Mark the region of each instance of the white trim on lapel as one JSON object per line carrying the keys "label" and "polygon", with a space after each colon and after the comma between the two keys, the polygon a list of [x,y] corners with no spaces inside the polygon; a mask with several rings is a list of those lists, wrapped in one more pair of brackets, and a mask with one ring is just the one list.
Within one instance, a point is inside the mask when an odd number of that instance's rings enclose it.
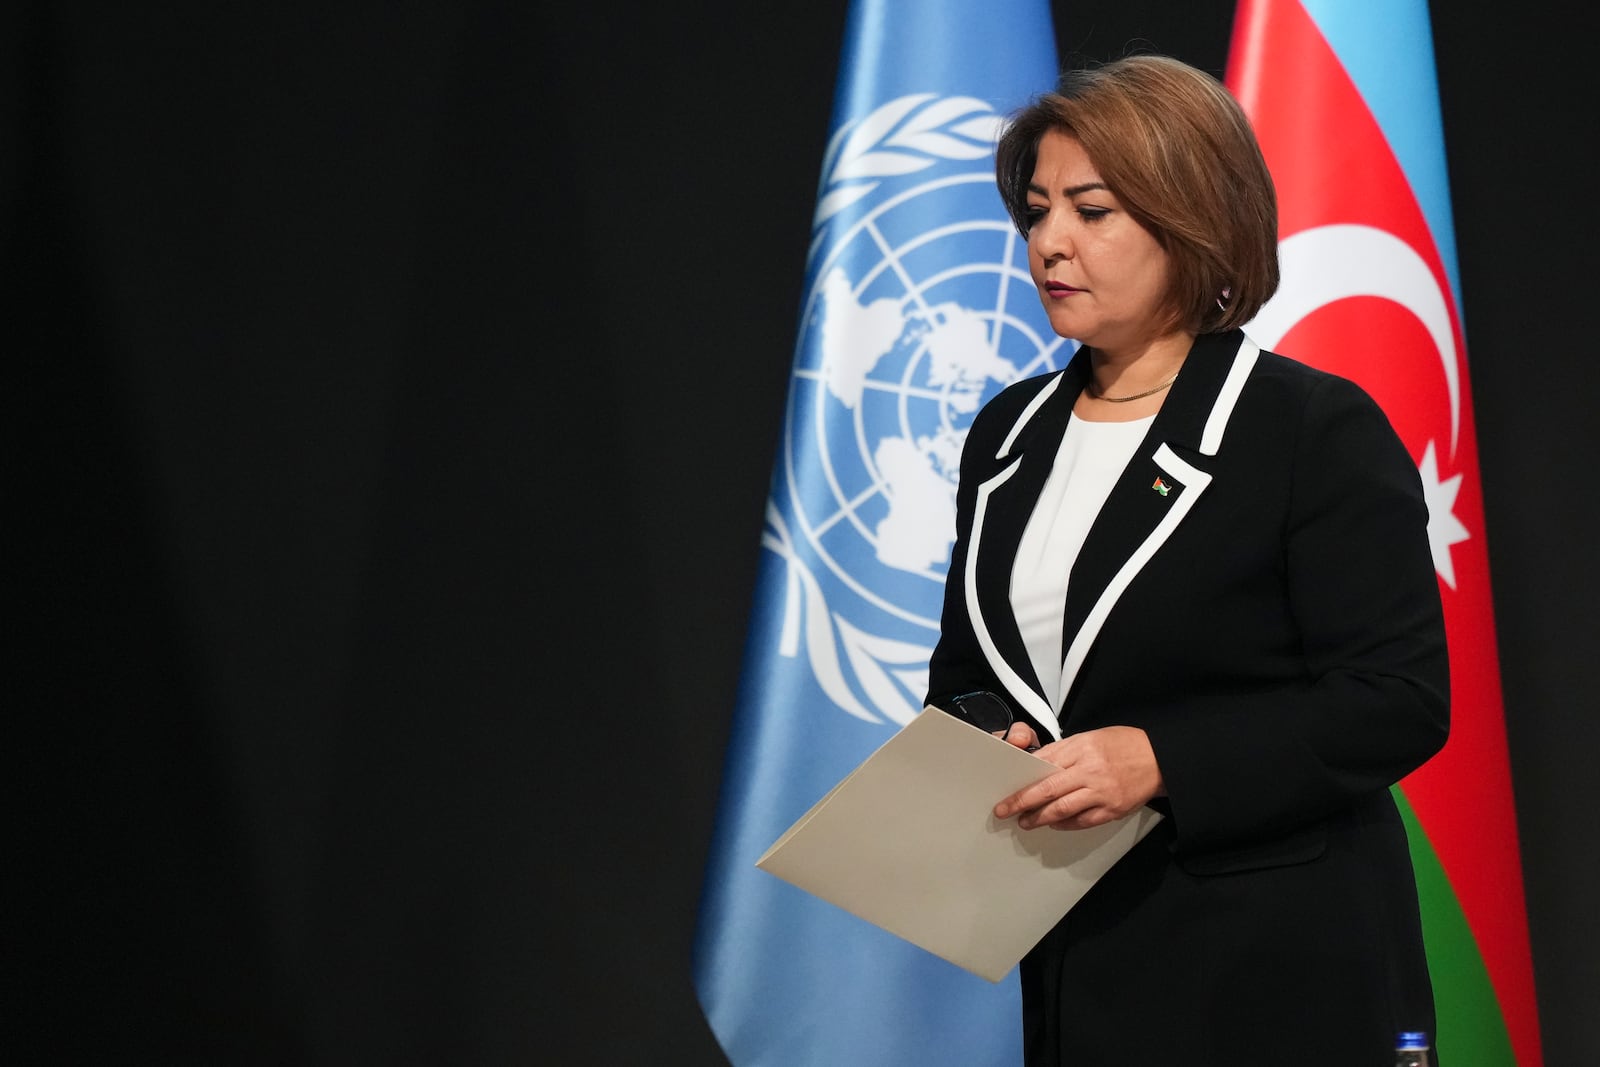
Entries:
{"label": "white trim on lapel", "polygon": [[1070,691],[1092,644],[1117,600],[1138,573],[1168,539],[1210,483],[1212,476],[1184,462],[1164,442],[1157,449],[1152,458],[1156,465],[1183,487],[1182,493],[1152,531],[1115,574],[1085,619],[1068,649],[1063,665],[1063,675],[1059,693],[1063,702]]}
{"label": "white trim on lapel", "polygon": [[[980,544],[988,500],[993,491],[1008,480],[1020,467],[1022,462],[1019,458],[982,484],[978,491],[964,574],[964,589],[969,617],[975,637],[997,678],[1007,690],[1024,704],[1026,709],[1043,725],[1059,738],[1059,723],[1048,702],[1019,675],[1001,653],[988,630],[981,609],[977,587],[977,562],[980,557]],[[1030,412],[1025,411],[1019,427]]]}
{"label": "white trim on lapel", "polygon": [[1261,349],[1246,336],[1235,355],[1232,365],[1215,401],[1204,428],[1200,445],[1200,453],[1213,457],[1219,450],[1224,431],[1246,381],[1258,358]]}
{"label": "white trim on lapel", "polygon": [[1005,458],[1020,433],[1034,415],[1053,394],[1060,385],[1063,375],[1059,372],[1024,408],[1005,438],[995,456],[996,460]]}

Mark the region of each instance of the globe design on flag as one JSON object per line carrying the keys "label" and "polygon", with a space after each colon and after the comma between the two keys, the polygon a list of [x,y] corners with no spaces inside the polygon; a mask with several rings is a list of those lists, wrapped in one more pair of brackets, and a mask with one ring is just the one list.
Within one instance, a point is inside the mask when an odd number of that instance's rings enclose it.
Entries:
{"label": "globe design on flag", "polygon": [[[803,313],[782,457],[765,542],[789,562],[791,603],[781,651],[797,655],[802,639],[819,683],[842,709],[869,721],[907,722],[920,708],[955,530],[955,501],[961,452],[971,422],[984,402],[1010,382],[1059,368],[1073,349],[1048,328],[1027,270],[1025,246],[1012,227],[995,189],[990,152],[998,119],[982,101],[954,98],[966,106],[966,130],[976,133],[974,110],[983,132],[954,160],[948,129],[918,144],[888,136],[835,157],[829,176],[852,167],[852,176],[899,177],[921,153],[918,180],[846,186],[851,218],[827,226],[830,200],[821,201],[818,239]],[[919,96],[891,103],[878,113],[916,99],[905,124],[952,102]],[[876,155],[881,171],[873,176],[860,159]],[[894,162],[884,162],[886,143],[895,146]]]}

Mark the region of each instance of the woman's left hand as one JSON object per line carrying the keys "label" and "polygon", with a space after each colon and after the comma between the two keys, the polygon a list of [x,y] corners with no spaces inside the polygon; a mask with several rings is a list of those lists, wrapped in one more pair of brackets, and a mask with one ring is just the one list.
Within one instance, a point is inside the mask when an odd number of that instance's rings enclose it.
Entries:
{"label": "woman's left hand", "polygon": [[1161,773],[1145,731],[1136,727],[1112,726],[1072,735],[1038,749],[1034,755],[1057,766],[1060,770],[1002,800],[993,810],[997,818],[1018,817],[1018,823],[1024,830],[1046,825],[1058,829],[1081,829],[1098,826],[1129,814],[1164,791]]}

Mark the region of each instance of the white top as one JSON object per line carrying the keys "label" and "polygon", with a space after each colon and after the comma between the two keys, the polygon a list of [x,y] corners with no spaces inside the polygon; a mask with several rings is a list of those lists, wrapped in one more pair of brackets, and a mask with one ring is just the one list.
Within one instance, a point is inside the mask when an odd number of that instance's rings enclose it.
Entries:
{"label": "white top", "polygon": [[1132,458],[1155,416],[1124,422],[1095,422],[1083,420],[1071,415],[1057,455],[1022,536],[1011,571],[1010,601],[1032,664],[1050,704],[1059,715],[1066,694],[1060,691],[1063,672],[1064,608],[1071,569],[1091,527],[1117,479]]}

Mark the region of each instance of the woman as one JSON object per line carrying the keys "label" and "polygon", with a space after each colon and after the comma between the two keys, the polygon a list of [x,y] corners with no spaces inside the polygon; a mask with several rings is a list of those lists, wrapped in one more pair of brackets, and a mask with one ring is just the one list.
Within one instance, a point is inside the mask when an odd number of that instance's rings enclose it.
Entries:
{"label": "woman", "polygon": [[999,190],[1027,244],[1032,275],[1054,330],[1083,345],[1064,371],[1011,385],[979,412],[963,450],[956,542],[930,678],[931,705],[977,690],[1003,695],[1017,718],[1006,737],[1058,769],[994,809],[1029,830],[1088,828],[1150,805],[1166,815],[1025,958],[1021,970],[1028,1065],[1193,1065],[1256,1062],[1266,1050],[1283,1062],[1350,1067],[1388,1063],[1397,1031],[1435,1028],[1407,838],[1388,787],[1441,748],[1448,728],[1446,643],[1417,470],[1379,408],[1354,384],[1258,349],[1240,331],[1277,287],[1275,194],[1246,117],[1214,78],[1170,59],[1144,55],[1076,74],[1013,118],[997,150]]}

